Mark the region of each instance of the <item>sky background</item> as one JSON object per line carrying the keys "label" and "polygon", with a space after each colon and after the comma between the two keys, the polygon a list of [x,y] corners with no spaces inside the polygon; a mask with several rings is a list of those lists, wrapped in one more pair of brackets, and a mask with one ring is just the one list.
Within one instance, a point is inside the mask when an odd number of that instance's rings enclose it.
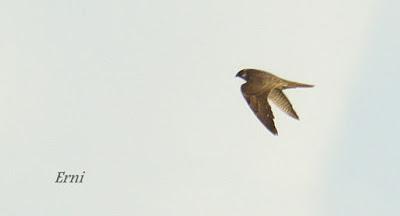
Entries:
{"label": "sky background", "polygon": [[[68,1],[17,1],[0,2],[0,165],[1,215],[188,215],[275,215],[279,216],[360,215],[400,215],[400,149],[397,134],[400,128],[398,111],[400,107],[395,82],[400,78],[398,12],[399,2],[370,0],[308,1],[280,0],[246,1],[154,1],[96,1],[92,0]],[[315,88],[287,90],[287,94],[301,118],[296,122],[273,106],[279,136],[272,136],[255,117],[240,93],[241,80],[233,77],[241,68],[257,68],[267,70],[286,79],[312,84]],[[76,174],[86,173],[83,184],[54,184],[58,171]]]}

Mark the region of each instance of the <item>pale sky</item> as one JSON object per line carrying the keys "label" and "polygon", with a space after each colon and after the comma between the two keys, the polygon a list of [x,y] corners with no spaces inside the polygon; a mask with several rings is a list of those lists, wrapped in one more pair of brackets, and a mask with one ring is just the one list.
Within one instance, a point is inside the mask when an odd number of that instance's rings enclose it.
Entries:
{"label": "pale sky", "polygon": [[[0,153],[0,189],[1,215],[127,215],[155,216],[220,215],[239,216],[244,215],[307,216],[400,215],[400,150],[398,137],[400,104],[394,82],[400,78],[398,12],[400,3],[374,0],[320,1],[273,0],[253,1],[154,1],[97,1],[91,0],[69,1],[17,1],[0,2],[0,142],[2,146]],[[293,120],[273,106],[279,136],[272,136],[255,117],[240,93],[241,80],[234,77],[238,70],[251,67],[266,70],[287,79],[316,85],[310,89],[296,89],[286,91],[300,117],[300,121]],[[58,171],[76,174],[86,172],[83,184],[54,184]]]}

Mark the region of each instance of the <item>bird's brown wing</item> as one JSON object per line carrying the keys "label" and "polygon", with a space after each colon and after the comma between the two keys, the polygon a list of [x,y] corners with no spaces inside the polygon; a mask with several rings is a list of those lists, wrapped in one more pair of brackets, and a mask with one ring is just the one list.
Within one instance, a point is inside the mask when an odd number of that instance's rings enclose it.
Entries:
{"label": "bird's brown wing", "polygon": [[250,107],[253,111],[254,113],[267,129],[273,133],[275,135],[279,134],[278,133],[274,123],[274,117],[270,106],[268,103],[268,93],[270,92],[265,92],[262,94],[257,95],[253,95],[247,94],[244,88],[242,88],[242,93]]}
{"label": "bird's brown wing", "polygon": [[288,99],[282,91],[283,90],[277,89],[273,89],[268,96],[269,99],[279,107],[279,108],[290,116],[296,119],[300,119],[299,118],[292,105]]}

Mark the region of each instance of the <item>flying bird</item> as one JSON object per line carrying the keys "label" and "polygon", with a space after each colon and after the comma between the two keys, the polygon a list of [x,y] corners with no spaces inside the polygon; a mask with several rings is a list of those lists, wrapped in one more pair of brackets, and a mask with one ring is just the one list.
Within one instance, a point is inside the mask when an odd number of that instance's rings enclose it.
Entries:
{"label": "flying bird", "polygon": [[313,87],[313,85],[304,84],[283,79],[265,71],[254,69],[242,69],[235,76],[241,78],[248,82],[241,85],[241,92],[254,113],[267,129],[275,135],[279,135],[274,123],[274,116],[269,103],[268,100],[272,101],[275,104],[283,111],[293,118],[298,119],[299,118],[292,105],[283,92],[283,90],[290,88],[305,87]]}

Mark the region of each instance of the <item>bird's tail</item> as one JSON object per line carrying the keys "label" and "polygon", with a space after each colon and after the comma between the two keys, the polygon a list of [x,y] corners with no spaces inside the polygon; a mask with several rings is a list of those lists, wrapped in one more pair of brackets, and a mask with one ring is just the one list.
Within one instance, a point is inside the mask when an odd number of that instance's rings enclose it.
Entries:
{"label": "bird's tail", "polygon": [[286,88],[293,88],[304,87],[308,88],[306,87],[310,88],[308,87],[314,87],[314,85],[305,84],[296,82],[289,81],[286,86]]}

